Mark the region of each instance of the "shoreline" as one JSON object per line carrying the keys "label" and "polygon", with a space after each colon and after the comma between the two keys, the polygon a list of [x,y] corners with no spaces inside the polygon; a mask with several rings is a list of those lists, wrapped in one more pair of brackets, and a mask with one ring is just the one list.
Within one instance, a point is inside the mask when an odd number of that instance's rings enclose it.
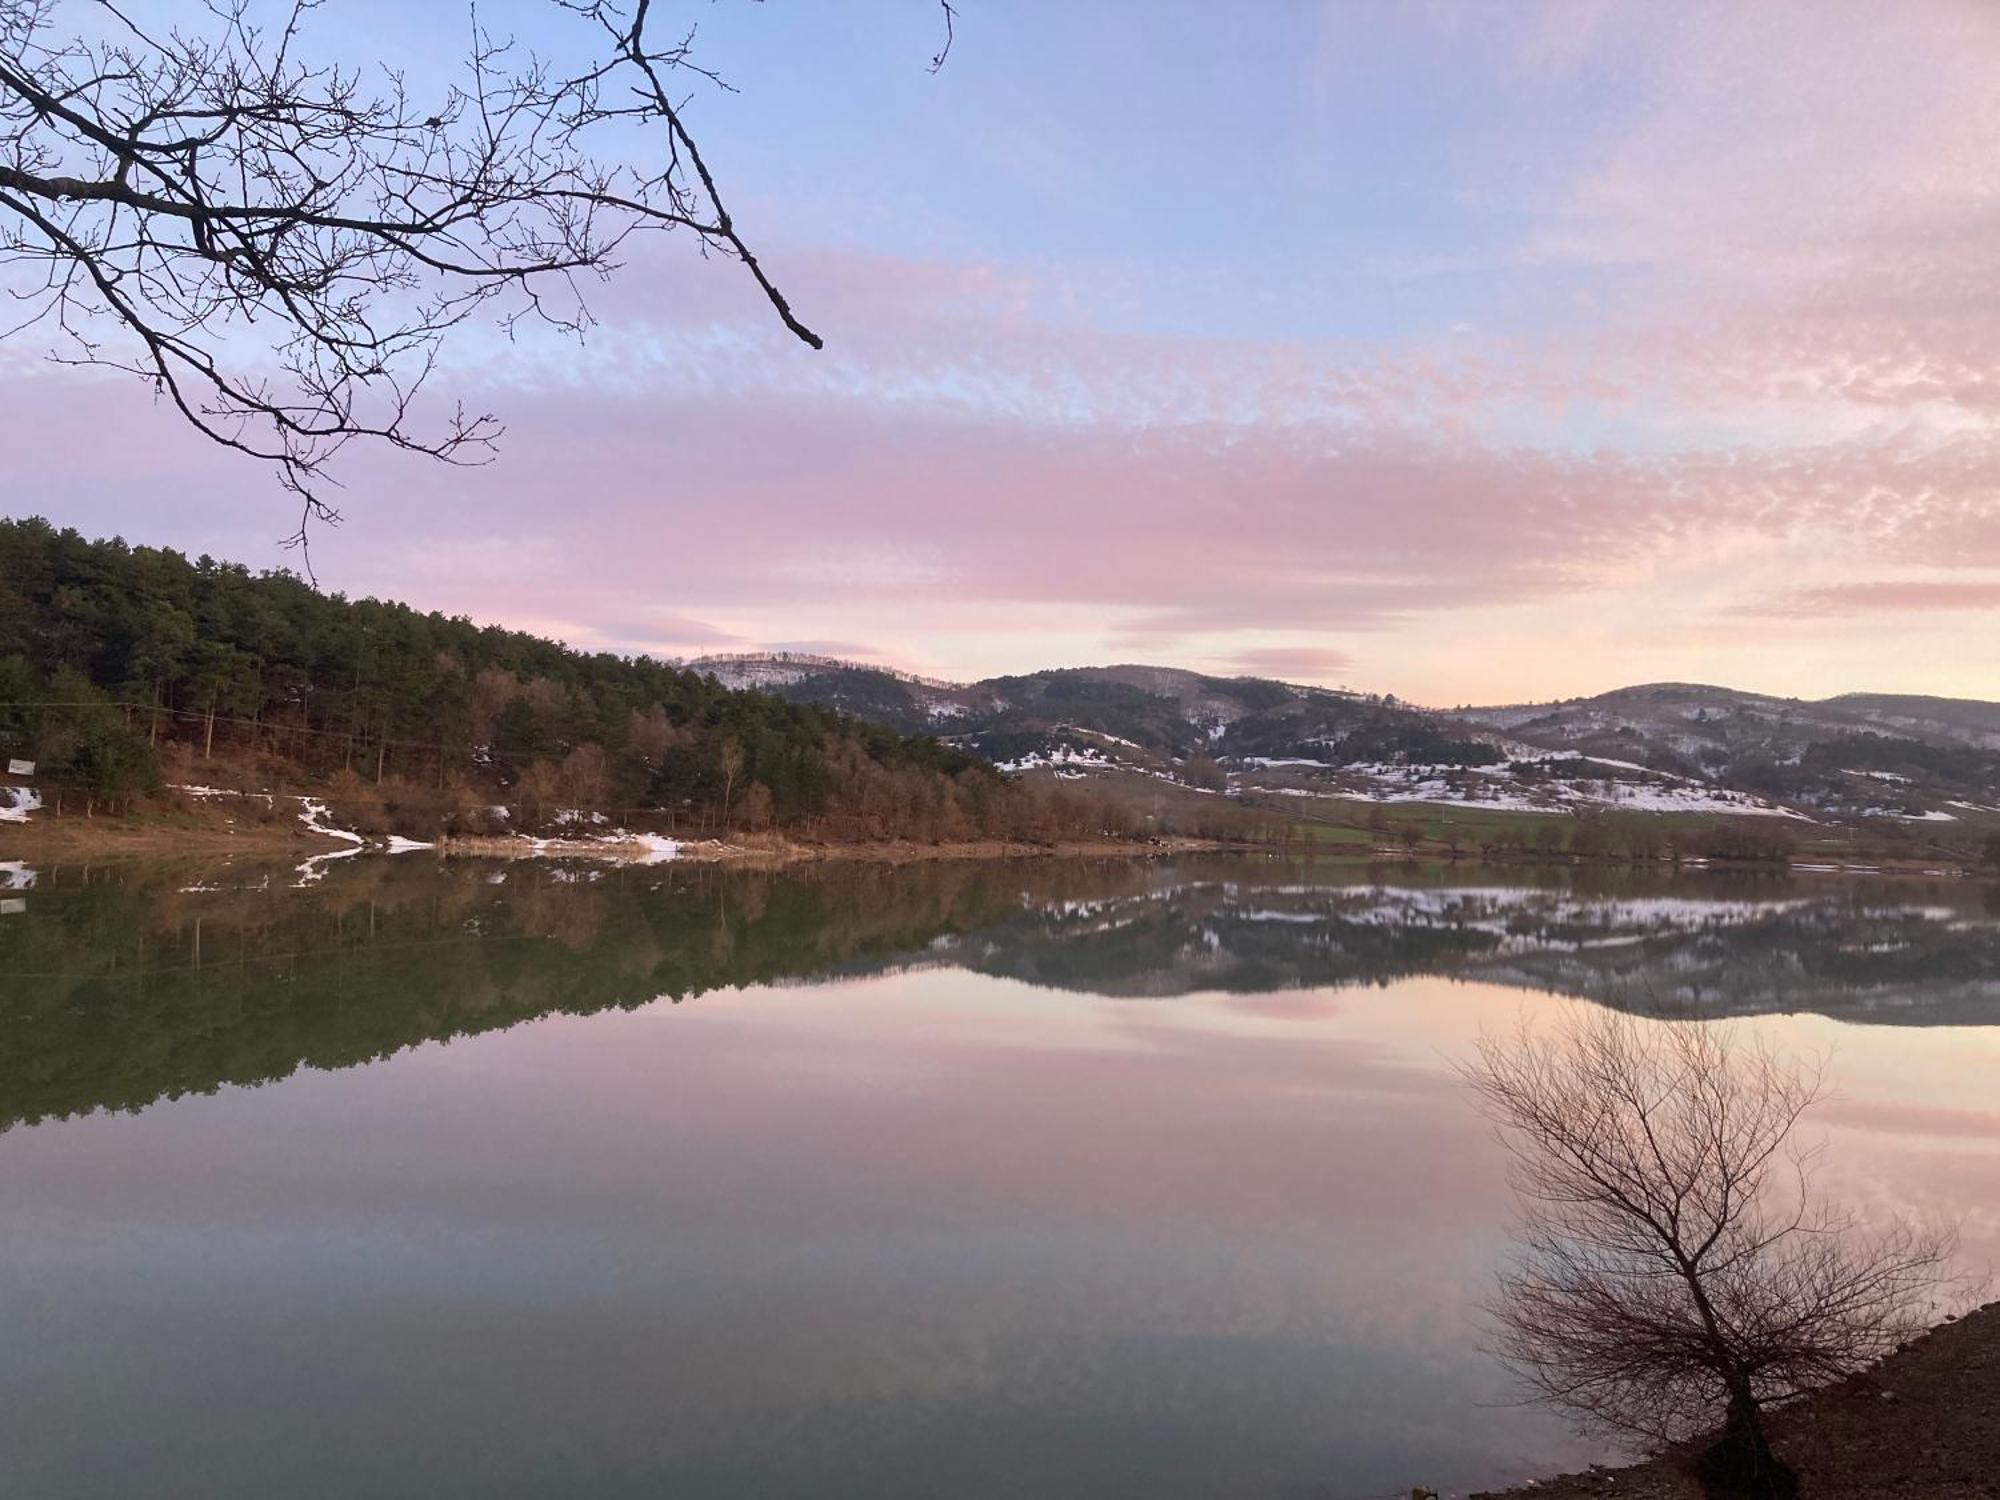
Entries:
{"label": "shoreline", "polygon": [[[816,841],[781,832],[735,833],[696,839],[625,829],[535,837],[523,834],[443,834],[427,840],[361,833],[332,825],[320,800],[306,793],[221,793],[208,788],[182,788],[195,794],[193,805],[118,816],[40,815],[0,821],[0,859],[87,861],[237,857],[316,858],[340,851],[407,854],[425,852],[440,858],[558,858],[645,865],[671,862],[730,863],[766,868],[842,860],[888,863],[1029,858],[1147,858],[1186,854],[1260,853],[1361,865],[1400,864],[1672,872],[1709,870],[1743,874],[1993,880],[2000,870],[1881,856],[1844,858],[1829,850],[1783,864],[1758,859],[1635,859],[1512,850],[1490,854],[1357,840],[1332,842],[1187,835],[1058,839],[1041,843],[992,837],[925,844],[906,840]],[[296,805],[289,816],[275,812],[279,800]]]}
{"label": "shoreline", "polygon": [[640,833],[596,838],[533,838],[523,835],[443,835],[432,841],[398,841],[340,833],[285,818],[271,822],[208,819],[184,814],[158,818],[45,816],[0,825],[0,860],[100,860],[314,856],[344,849],[373,853],[429,853],[438,858],[585,859],[618,864],[685,862],[738,864],[764,868],[842,861],[891,863],[1028,858],[1145,858],[1187,854],[1263,853],[1356,864],[1458,864],[1497,867],[1733,872],[1777,875],[1992,880],[1996,872],[1939,866],[1925,861],[1852,863],[1797,861],[1784,865],[1748,861],[1583,859],[1515,853],[1494,857],[1392,847],[1298,844],[1176,835],[1149,839],[1061,840],[1043,843],[988,838],[933,844],[899,841],[814,842],[771,833],[688,840]]}
{"label": "shoreline", "polygon": [[503,836],[458,835],[439,838],[434,849],[440,858],[584,858],[614,863],[729,863],[768,867],[852,860],[896,864],[936,861],[1046,857],[1101,857],[1132,858],[1191,853],[1257,852],[1272,847],[1184,837],[1152,840],[1061,841],[1045,844],[1000,840],[972,840],[930,844],[905,841],[871,841],[840,843],[806,843],[775,835],[750,835],[676,843],[676,853],[659,859],[641,839],[566,840],[559,837],[533,840]]}
{"label": "shoreline", "polygon": [[[1775,1448],[1798,1472],[1801,1494],[1817,1500],[1988,1500],[2000,1492],[2000,1301],[1993,1301],[1930,1329],[1871,1368],[1770,1412],[1769,1423]],[[1603,1465],[1501,1489],[1472,1491],[1467,1500],[1576,1500],[1614,1495],[1630,1500],[1702,1500],[1704,1490],[1679,1459],[1658,1458],[1618,1467]]]}
{"label": "shoreline", "polygon": [[[1048,843],[1002,840],[974,840],[929,844],[905,841],[807,842],[767,833],[684,840],[636,833],[626,837],[577,838],[500,835],[446,835],[424,842],[342,835],[295,822],[214,824],[206,821],[161,821],[67,816],[0,825],[0,860],[113,860],[229,857],[302,858],[343,851],[400,856],[426,852],[437,858],[580,859],[612,864],[727,863],[764,867],[844,861],[904,864],[924,861],[1067,857],[1147,857],[1194,853],[1271,852],[1280,846],[1184,837],[1143,840],[1064,840]],[[1404,859],[1402,851],[1382,851],[1364,857]]]}

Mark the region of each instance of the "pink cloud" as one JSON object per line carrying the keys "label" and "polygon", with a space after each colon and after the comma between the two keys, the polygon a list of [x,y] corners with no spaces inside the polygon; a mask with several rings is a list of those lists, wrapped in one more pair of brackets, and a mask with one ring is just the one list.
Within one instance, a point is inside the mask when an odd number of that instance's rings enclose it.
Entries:
{"label": "pink cloud", "polygon": [[[1526,228],[1518,242],[1414,266],[1488,276],[1511,316],[1462,337],[1228,339],[1142,331],[1148,289],[1223,283],[1242,268],[1136,260],[1022,264],[772,242],[767,257],[830,346],[814,356],[783,335],[738,269],[641,249],[625,274],[591,294],[602,323],[587,344],[472,342],[440,376],[510,422],[500,460],[470,473],[361,453],[346,472],[348,525],[317,543],[328,585],[530,625],[587,644],[688,654],[775,639],[851,656],[869,639],[898,661],[944,629],[1020,640],[1018,667],[1041,665],[1036,633],[1298,677],[1345,672],[1343,652],[1269,643],[1267,632],[1370,632],[1371,661],[1439,617],[1544,614],[1520,640],[1557,639],[1593,601],[1629,619],[1672,619],[1681,643],[1742,641],[1748,615],[1788,617],[1837,656],[1846,617],[1996,608],[1987,578],[1844,583],[1859,572],[2000,568],[2000,307],[1990,290],[2000,219],[1986,60],[1999,38],[1992,10],[1835,5],[1828,11],[1691,6],[1671,20],[1588,4],[1499,22],[1476,7],[1434,7],[1440,36],[1534,85],[1588,75],[1613,53],[1644,62],[1574,181],[1507,180]],[[131,386],[7,375],[0,427],[11,460],[9,508],[264,563],[292,518],[260,472],[200,448]],[[1305,311],[1328,284],[1339,268],[1287,283]],[[1513,638],[1486,633],[1482,654],[1506,654]]]}
{"label": "pink cloud", "polygon": [[2000,610],[2000,580],[1916,579],[1855,582],[1791,591],[1764,602],[1743,606],[1742,613],[1788,617],[1850,616],[1919,611]]}
{"label": "pink cloud", "polygon": [[1230,658],[1229,665],[1233,671],[1249,675],[1271,677],[1288,680],[1324,681],[1337,677],[1353,665],[1353,658],[1345,652],[1328,648],[1300,646],[1254,648],[1242,651]]}

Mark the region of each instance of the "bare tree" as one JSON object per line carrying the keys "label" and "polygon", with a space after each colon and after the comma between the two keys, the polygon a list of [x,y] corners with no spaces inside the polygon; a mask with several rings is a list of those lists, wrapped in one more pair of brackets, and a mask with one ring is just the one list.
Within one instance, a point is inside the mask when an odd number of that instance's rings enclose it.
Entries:
{"label": "bare tree", "polygon": [[510,330],[524,317],[579,333],[590,322],[581,283],[611,273],[634,234],[676,230],[742,266],[785,328],[816,349],[822,339],[799,320],[738,229],[675,93],[693,79],[721,82],[692,56],[693,31],[655,40],[651,0],[550,0],[550,10],[575,32],[577,64],[561,69],[473,26],[460,78],[419,91],[392,67],[373,73],[307,60],[306,27],[320,0],[271,0],[268,26],[255,0],[206,0],[195,29],[146,27],[114,0],[0,0],[0,262],[20,313],[0,323],[0,338],[47,328],[56,359],[132,372],[210,440],[271,464],[302,507],[296,543],[312,521],[338,518],[326,497],[328,460],[357,437],[459,463],[483,461],[502,430],[494,414],[455,409],[422,419],[413,408],[445,335],[484,308]]}
{"label": "bare tree", "polygon": [[1616,1012],[1572,1010],[1550,1028],[1482,1040],[1476,1060],[1463,1069],[1506,1145],[1522,1209],[1518,1252],[1493,1307],[1496,1352],[1539,1396],[1593,1425],[1680,1450],[1720,1432],[1701,1457],[1701,1472],[1716,1492],[1766,1496],[1792,1493],[1790,1473],[1772,1452],[1764,1418],[1768,1407],[1868,1365],[1924,1326],[1938,1300],[1970,1289],[1947,1274],[1956,1239],[1951,1229],[1900,1222],[1867,1231],[1813,1188],[1817,1149],[1796,1142],[1797,1124],[1823,1092],[1824,1065],[1798,1063],[1722,1027],[1690,1021],[1643,1022]]}
{"label": "bare tree", "polygon": [[721,805],[721,826],[727,829],[733,789],[737,778],[743,770],[745,757],[741,742],[735,736],[727,736],[722,741],[719,753],[719,767],[725,780]]}

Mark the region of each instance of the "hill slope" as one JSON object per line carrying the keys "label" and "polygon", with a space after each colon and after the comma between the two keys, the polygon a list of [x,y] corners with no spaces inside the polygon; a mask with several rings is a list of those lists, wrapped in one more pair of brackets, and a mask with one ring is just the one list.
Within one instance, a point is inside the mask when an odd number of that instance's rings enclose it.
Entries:
{"label": "hill slope", "polygon": [[1542,749],[1637,760],[1660,771],[1703,779],[1828,816],[1902,818],[1946,822],[1990,812],[2000,800],[2000,703],[1857,693],[1820,701],[1783,699],[1713,686],[1669,683],[1638,686],[1567,702],[1461,710],[1458,718]]}
{"label": "hill slope", "polygon": [[15,818],[126,803],[169,782],[221,785],[230,790],[322,789],[346,827],[376,833],[490,832],[616,818],[686,829],[794,827],[835,838],[1029,837],[1099,831],[1097,812],[1009,782],[970,752],[861,721],[820,705],[723,687],[710,677],[649,658],[580,653],[544,639],[388,602],[322,595],[292,576],[81,536],[33,519],[0,523],[0,758],[34,764],[33,779],[0,777],[0,810]]}
{"label": "hill slope", "polygon": [[757,685],[793,701],[833,706],[903,731],[930,730],[1005,767],[1077,778],[1117,768],[1249,796],[1323,797],[1381,802],[1475,803],[1495,810],[1679,812],[1814,821],[1920,822],[2000,830],[2000,703],[1862,693],[1811,703],[1704,685],[1654,683],[1564,702],[1434,711],[1378,697],[1255,678],[1220,678],[1177,669],[1135,665],[1041,671],[956,685],[825,658],[749,656],[697,660],[689,665],[731,685]]}

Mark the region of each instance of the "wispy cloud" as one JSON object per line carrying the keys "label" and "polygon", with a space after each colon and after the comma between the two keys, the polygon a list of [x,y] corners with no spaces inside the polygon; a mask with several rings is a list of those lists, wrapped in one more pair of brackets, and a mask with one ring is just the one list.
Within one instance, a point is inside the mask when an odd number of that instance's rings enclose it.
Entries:
{"label": "wispy cloud", "polygon": [[1273,646],[1246,649],[1235,653],[1226,663],[1227,669],[1234,673],[1316,683],[1330,682],[1346,673],[1353,664],[1353,658],[1344,651],[1310,646]]}
{"label": "wispy cloud", "polygon": [[1922,612],[1955,612],[2000,610],[2000,580],[1916,579],[1851,582],[1785,592],[1765,601],[1741,605],[1741,613],[1805,619]]}
{"label": "wispy cloud", "polygon": [[[593,297],[602,322],[587,342],[474,340],[441,375],[510,423],[500,462],[464,473],[366,455],[348,471],[348,525],[320,542],[321,572],[333,585],[528,624],[584,643],[683,654],[760,642],[873,643],[885,659],[957,676],[1135,652],[1310,679],[1364,672],[1379,686],[1458,699],[1570,691],[1581,633],[1617,676],[1726,675],[1766,630],[1784,638],[1754,662],[1805,681],[1872,669],[1881,618],[1943,633],[2000,599],[2000,299],[2000,125],[1991,84],[2000,12],[1983,5],[1547,6],[1532,16],[1439,0],[1380,26],[1339,5],[1270,64],[1298,93],[1272,89],[1270,131],[1182,144],[1259,177],[1255,221],[1207,180],[1121,224],[1093,214],[1158,162],[1108,131],[1058,173],[1084,99],[1052,99],[1048,125],[986,127],[981,171],[1035,188],[1052,248],[1018,249],[1016,224],[979,220],[947,179],[893,250],[817,227],[839,208],[827,187],[777,223],[766,257],[831,341],[822,356],[789,342],[732,268],[649,250]],[[0,432],[9,449],[10,507],[257,560],[284,529],[254,474],[194,445],[129,389],[1,365]],[[1443,133],[1374,164],[1345,143],[1408,82],[1485,111],[1459,120],[1442,103],[1396,125]],[[1114,39],[1145,54],[1101,89],[1139,91],[1175,32]],[[1987,669],[1964,652],[1904,653],[1931,686]],[[1260,12],[1231,41],[1290,34]],[[854,220],[894,229],[894,208],[870,199]]]}

